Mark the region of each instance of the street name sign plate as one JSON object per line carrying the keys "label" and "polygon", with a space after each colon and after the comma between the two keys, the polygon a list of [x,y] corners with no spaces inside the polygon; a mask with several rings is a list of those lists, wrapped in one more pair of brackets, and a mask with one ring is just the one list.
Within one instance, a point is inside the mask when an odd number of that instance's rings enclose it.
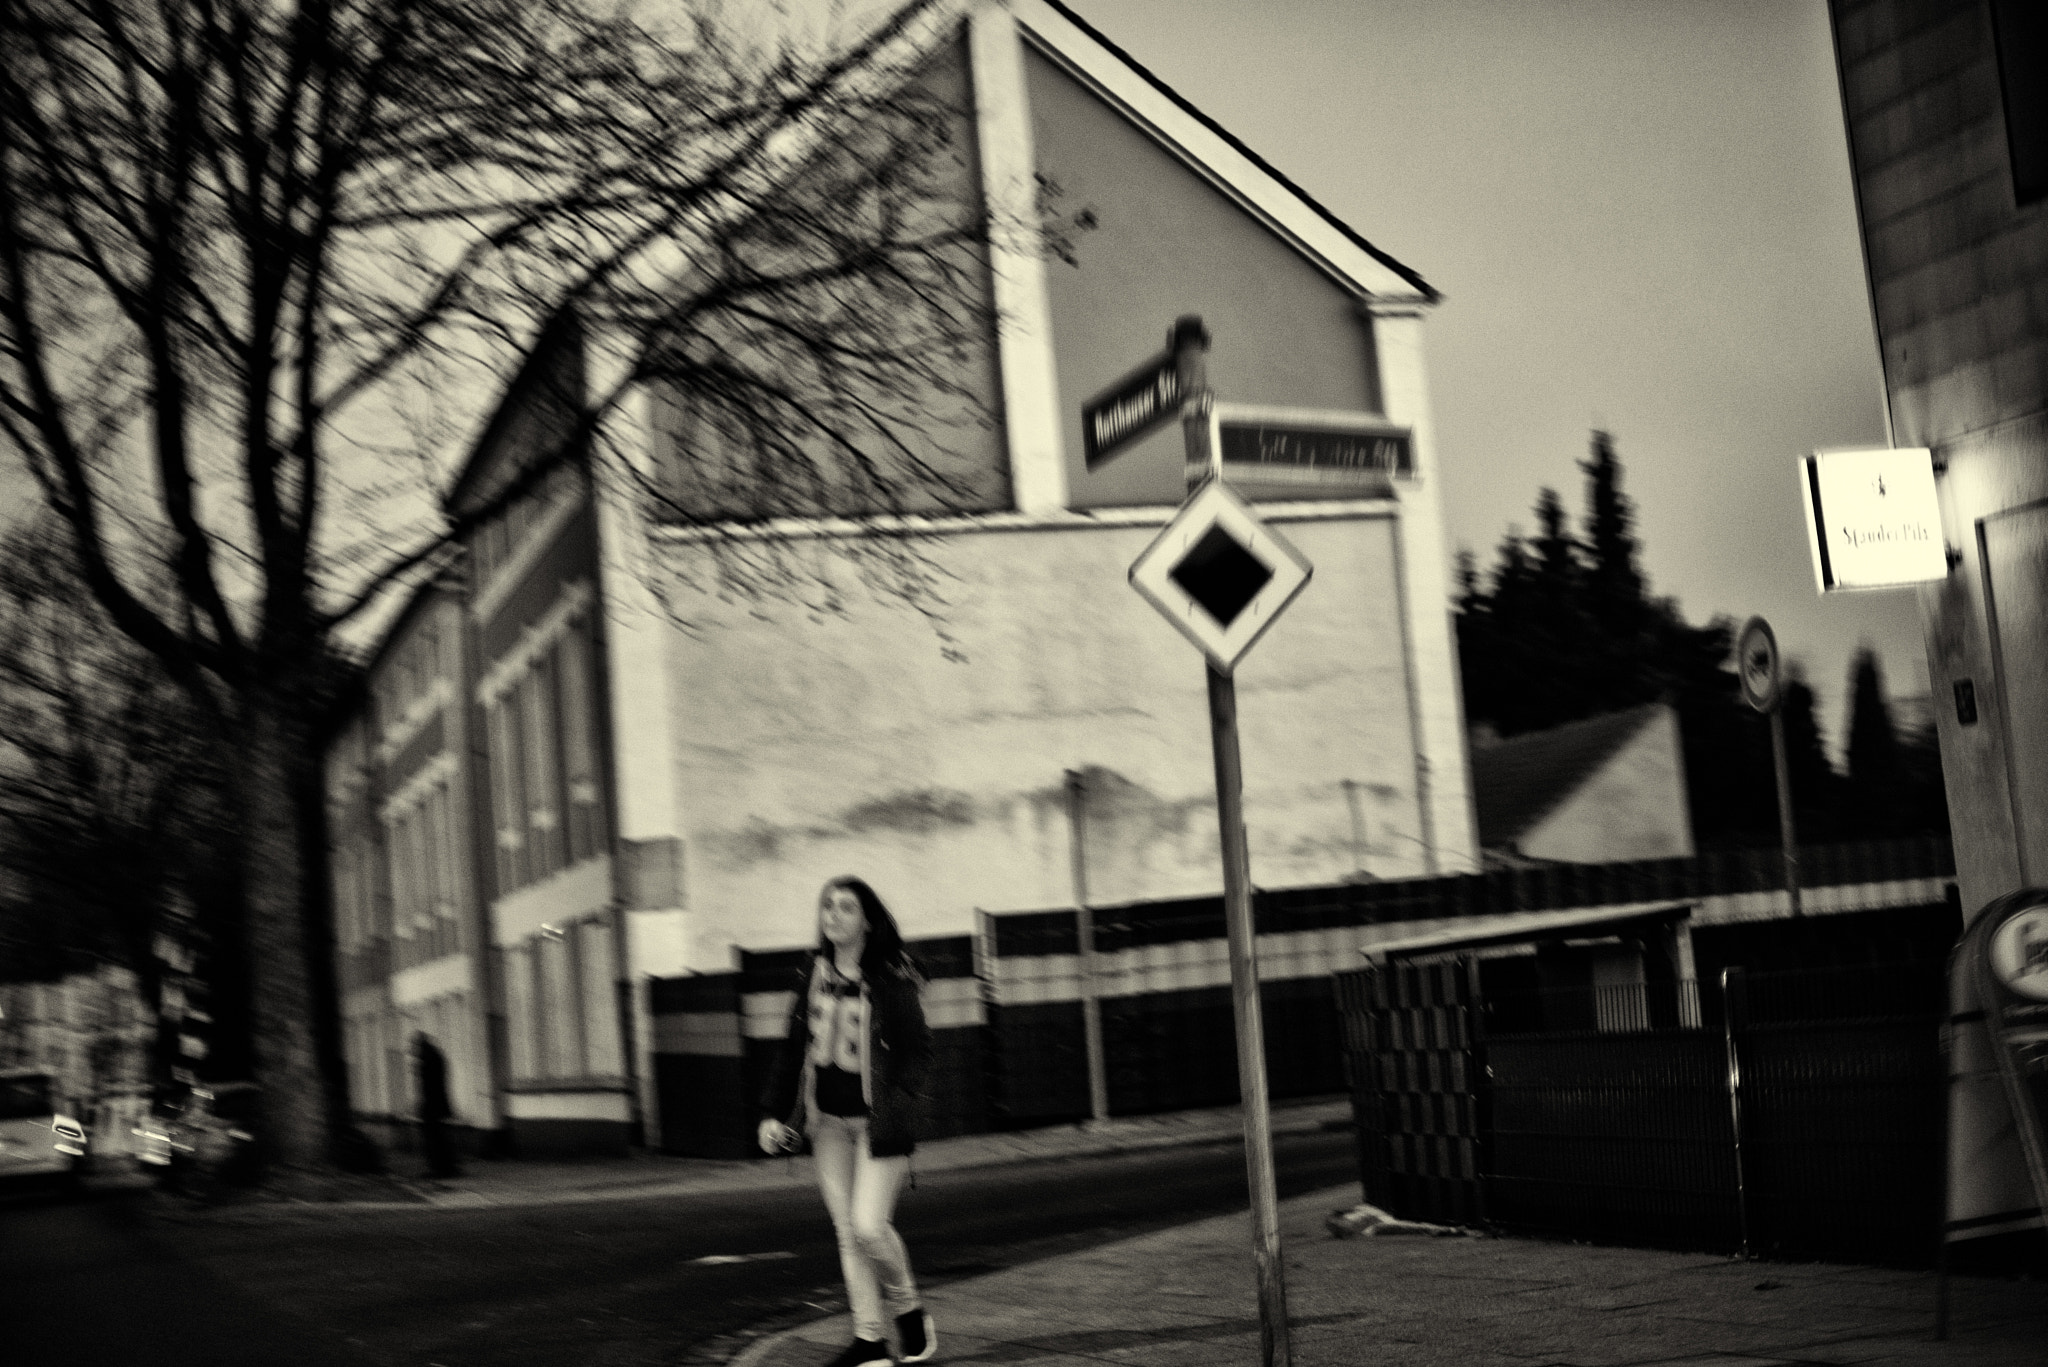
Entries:
{"label": "street name sign plate", "polygon": [[1820,451],[1802,459],[1800,481],[1817,581],[1822,592],[1896,587],[1946,578],[1949,566],[1929,448],[1880,449]]}
{"label": "street name sign plate", "polygon": [[1202,650],[1219,671],[1226,675],[1308,582],[1313,566],[1291,543],[1260,521],[1249,505],[1224,482],[1211,479],[1185,501],[1176,516],[1129,569],[1132,586]]}
{"label": "street name sign plate", "polygon": [[1178,415],[1181,407],[1181,384],[1174,353],[1170,352],[1147,361],[1083,404],[1082,412],[1085,464],[1092,470]]}
{"label": "street name sign plate", "polygon": [[[1414,476],[1412,429],[1370,413],[1219,403],[1212,408],[1211,448],[1221,475],[1245,496],[1278,499],[1391,497],[1395,480]],[[1190,467],[1188,474],[1190,486],[1211,472]]]}

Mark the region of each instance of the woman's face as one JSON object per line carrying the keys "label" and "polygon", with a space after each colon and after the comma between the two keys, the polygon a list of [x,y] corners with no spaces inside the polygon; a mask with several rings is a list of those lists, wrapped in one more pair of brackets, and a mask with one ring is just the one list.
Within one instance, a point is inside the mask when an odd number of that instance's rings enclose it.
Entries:
{"label": "woman's face", "polygon": [[823,892],[820,904],[820,925],[824,937],[837,948],[858,951],[862,946],[865,936],[865,919],[859,899],[849,888],[834,885]]}

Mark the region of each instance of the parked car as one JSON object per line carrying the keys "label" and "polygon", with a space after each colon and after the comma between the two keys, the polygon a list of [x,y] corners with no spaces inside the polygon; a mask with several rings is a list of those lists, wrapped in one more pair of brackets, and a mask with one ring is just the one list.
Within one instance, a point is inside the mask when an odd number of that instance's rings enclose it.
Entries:
{"label": "parked car", "polygon": [[0,1179],[11,1183],[35,1180],[54,1181],[68,1187],[77,1186],[90,1150],[84,1126],[57,1097],[55,1082],[49,1073],[24,1069],[0,1071]]}
{"label": "parked car", "polygon": [[230,1082],[192,1087],[160,1098],[145,1125],[137,1128],[137,1158],[158,1169],[159,1181],[168,1188],[203,1198],[217,1194],[220,1188],[253,1185],[260,1177],[260,1090],[254,1082]]}

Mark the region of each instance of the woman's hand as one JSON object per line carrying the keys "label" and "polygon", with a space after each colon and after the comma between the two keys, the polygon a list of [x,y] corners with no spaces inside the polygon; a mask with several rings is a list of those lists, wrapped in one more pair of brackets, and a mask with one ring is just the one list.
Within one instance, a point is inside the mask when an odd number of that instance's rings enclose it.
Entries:
{"label": "woman's hand", "polygon": [[793,1146],[796,1136],[792,1129],[773,1117],[766,1117],[760,1123],[757,1133],[758,1146],[767,1154],[774,1155],[785,1152]]}

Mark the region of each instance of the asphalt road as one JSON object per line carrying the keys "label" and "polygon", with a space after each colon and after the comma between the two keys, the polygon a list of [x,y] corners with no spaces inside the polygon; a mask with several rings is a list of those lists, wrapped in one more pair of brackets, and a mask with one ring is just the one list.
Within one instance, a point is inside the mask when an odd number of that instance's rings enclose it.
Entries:
{"label": "asphalt road", "polygon": [[[612,1367],[721,1363],[754,1335],[843,1307],[836,1251],[815,1191],[787,1190],[509,1209],[336,1212],[235,1223],[204,1217],[167,1220],[145,1216],[134,1198],[109,1195],[74,1204],[29,1200],[0,1203],[0,1298],[23,1301],[4,1309],[10,1346],[46,1348],[22,1361],[236,1367],[243,1362],[478,1367]],[[899,1205],[898,1220],[922,1280],[931,1285],[1245,1207],[1242,1147],[1222,1144],[921,1175]],[[1351,1135],[1335,1131],[1278,1137],[1275,1156],[1282,1196],[1356,1179]]]}

